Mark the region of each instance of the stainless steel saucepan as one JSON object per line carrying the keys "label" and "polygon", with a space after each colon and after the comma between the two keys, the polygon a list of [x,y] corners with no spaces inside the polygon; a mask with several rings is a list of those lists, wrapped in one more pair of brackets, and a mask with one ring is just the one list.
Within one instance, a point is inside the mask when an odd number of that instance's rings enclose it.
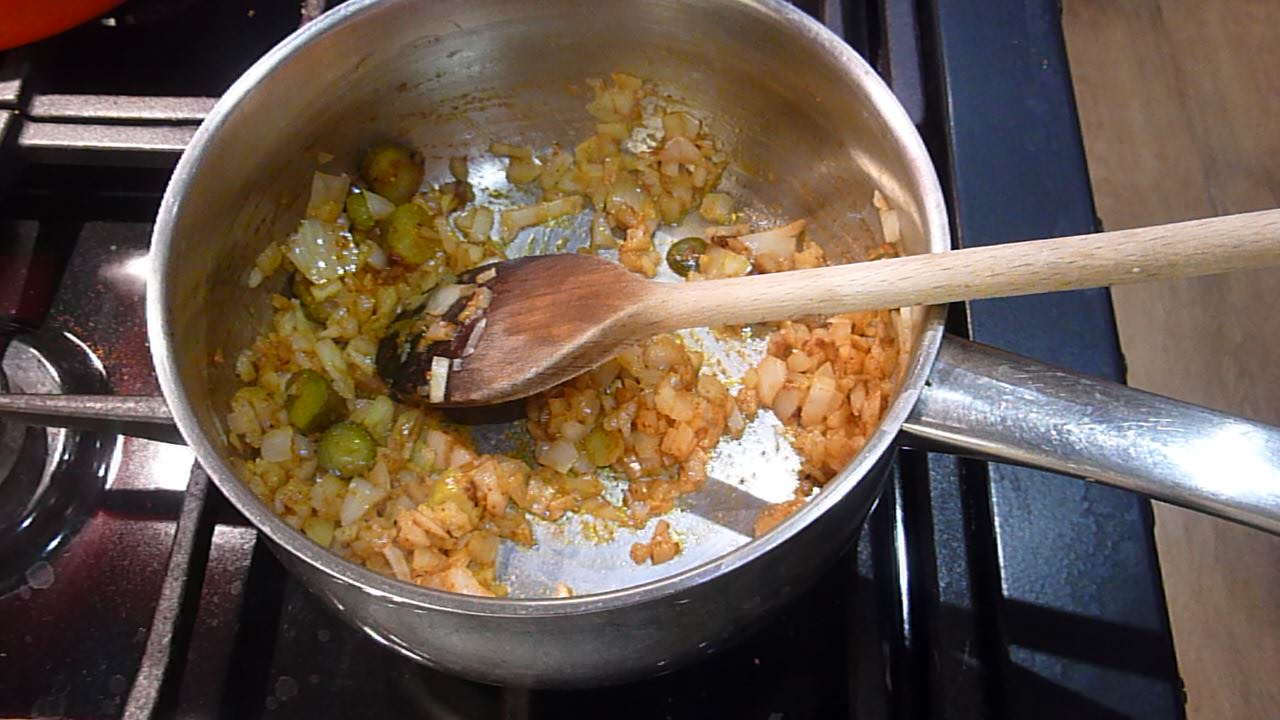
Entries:
{"label": "stainless steel saucepan", "polygon": [[[618,681],[679,666],[728,643],[811,583],[849,543],[877,494],[898,443],[915,443],[1072,473],[1280,533],[1280,430],[1061,371],[943,335],[944,307],[914,308],[914,348],[900,391],[863,451],[814,499],[764,537],[753,540],[743,525],[788,473],[761,471],[730,452],[677,520],[689,541],[678,559],[657,567],[631,565],[620,546],[576,541],[570,531],[543,528],[540,548],[527,554],[504,549],[502,569],[518,597],[489,599],[432,591],[372,573],[328,553],[277,518],[236,476],[223,420],[235,382],[230,361],[267,321],[271,286],[250,290],[243,280],[264,246],[288,234],[301,215],[320,152],[352,159],[370,139],[388,136],[409,140],[437,161],[443,179],[446,157],[466,153],[478,158],[493,138],[539,145],[571,141],[591,128],[582,96],[565,90],[618,69],[655,80],[696,111],[726,143],[735,169],[724,180],[744,203],[780,217],[807,217],[812,236],[836,259],[851,257],[860,243],[876,242],[862,218],[874,187],[899,210],[908,253],[944,252],[951,245],[943,196],[921,139],[885,84],[857,54],[805,14],[777,0],[355,0],[292,35],[257,63],[228,91],[199,130],[173,175],[154,231],[147,299],[149,336],[164,398],[4,398],[3,412],[49,423],[104,423],[142,434],[173,422],[221,491],[263,533],[285,565],[350,623],[410,657],[471,678],[498,683],[565,686]],[[569,598],[537,597],[553,579],[566,579],[580,595]],[[770,461],[786,466],[785,450],[774,450]],[[473,167],[482,186],[487,166],[477,160]]]}

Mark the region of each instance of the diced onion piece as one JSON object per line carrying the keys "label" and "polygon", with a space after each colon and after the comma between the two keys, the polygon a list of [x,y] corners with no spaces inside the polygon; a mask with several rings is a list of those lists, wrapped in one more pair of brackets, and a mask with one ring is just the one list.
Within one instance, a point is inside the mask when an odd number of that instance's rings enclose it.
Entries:
{"label": "diced onion piece", "polygon": [[901,230],[899,218],[897,211],[891,207],[887,200],[878,189],[873,191],[872,203],[879,213],[884,243],[891,245],[897,245],[901,239]]}
{"label": "diced onion piece", "polygon": [[367,189],[362,191],[365,197],[366,204],[370,214],[375,220],[382,220],[390,216],[395,209],[395,205],[392,201]]}
{"label": "diced onion piece", "polygon": [[701,160],[701,153],[691,140],[682,136],[672,138],[666,142],[662,149],[657,155],[658,159],[664,162],[687,164],[695,163]]}
{"label": "diced onion piece", "polygon": [[293,440],[294,449],[297,455],[302,458],[309,458],[314,456],[315,452],[315,442],[309,439],[304,435],[294,433]]}
{"label": "diced onion piece", "polygon": [[349,184],[349,178],[345,175],[333,175],[317,172],[313,176],[311,191],[306,211],[306,217],[327,222],[332,222],[336,221],[344,206]]}
{"label": "diced onion piece", "polygon": [[466,156],[456,156],[450,158],[449,163],[450,174],[459,182],[466,182],[468,177],[468,160]]}
{"label": "diced onion piece", "polygon": [[467,357],[473,354],[479,342],[487,323],[487,318],[481,318],[476,324],[467,340],[463,349],[460,353],[462,357]]}
{"label": "diced onion piece", "polygon": [[466,567],[452,566],[437,576],[439,589],[476,596],[493,597],[493,593],[484,587]]}
{"label": "diced onion piece", "polygon": [[386,269],[389,264],[389,260],[385,252],[380,245],[371,242],[367,256],[367,261],[370,266],[380,270]]}
{"label": "diced onion piece", "polygon": [[324,301],[334,296],[343,289],[341,283],[335,282],[330,282],[322,284],[314,285],[310,291],[312,297],[318,301]]}
{"label": "diced onion piece", "polygon": [[700,215],[708,221],[724,225],[731,223],[733,219],[733,205],[732,198],[724,193],[709,193],[704,196],[699,208]]}
{"label": "diced onion piece", "polygon": [[784,226],[761,232],[738,236],[738,240],[748,247],[754,256],[765,254],[772,255],[785,262],[790,261],[796,250],[796,240],[800,233],[805,228],[806,221],[801,219]]}
{"label": "diced onion piece", "polygon": [[304,521],[302,528],[303,532],[315,542],[323,547],[330,547],[334,538],[335,526],[332,520],[313,516]]}
{"label": "diced onion piece", "polygon": [[570,195],[554,200],[509,210],[503,212],[500,221],[500,236],[505,241],[512,240],[521,229],[544,223],[563,216],[575,214],[584,208],[584,198],[579,195]]}
{"label": "diced onion piece", "polygon": [[261,447],[261,458],[269,462],[286,462],[292,457],[292,445],[293,433],[289,425],[271,430],[263,436]]}
{"label": "diced onion piece", "polygon": [[747,258],[732,251],[712,244],[699,260],[699,273],[707,278],[718,278],[737,277],[747,274],[750,269],[750,263]]}
{"label": "diced onion piece", "polygon": [[332,339],[324,338],[315,343],[314,348],[325,372],[329,376],[335,390],[345,398],[351,398],[355,396],[354,382],[350,377],[347,364],[342,351],[338,349]]}
{"label": "diced onion piece", "polygon": [[479,273],[475,279],[477,283],[483,285],[497,276],[497,269],[491,267]]}
{"label": "diced onion piece", "polygon": [[517,185],[529,183],[537,179],[543,167],[531,159],[512,159],[507,169],[507,177],[510,182]]}
{"label": "diced onion piece", "polygon": [[360,249],[350,240],[342,236],[337,226],[331,223],[309,218],[301,221],[296,231],[289,239],[286,254],[292,264],[314,284],[319,285],[336,279],[359,268],[362,258]]}
{"label": "diced onion piece", "polygon": [[726,237],[736,237],[748,234],[751,231],[749,225],[742,223],[733,225],[708,227],[703,232],[704,239],[711,240]]}
{"label": "diced onion piece", "polygon": [[538,462],[561,473],[567,472],[576,462],[578,454],[573,444],[563,439],[540,444],[535,455]]}
{"label": "diced onion piece", "polygon": [[609,221],[606,215],[602,213],[596,213],[593,218],[591,228],[591,243],[596,248],[613,248],[617,246],[617,240],[613,234]]}
{"label": "diced onion piece", "polygon": [[281,264],[283,257],[279,244],[273,242],[264,249],[255,260],[255,267],[251,271],[249,281],[249,287],[255,287],[272,274]]}
{"label": "diced onion piece", "polygon": [[776,395],[772,408],[778,419],[785,423],[792,418],[801,406],[805,398],[803,389],[795,386],[785,386]]}
{"label": "diced onion piece", "polygon": [[494,155],[517,159],[528,160],[533,157],[533,151],[531,147],[527,146],[519,146],[498,142],[492,142],[489,147],[490,152]]}
{"label": "diced onion piece", "polygon": [[476,287],[472,284],[452,284],[441,286],[432,291],[427,301],[425,311],[433,315],[442,316],[460,299],[469,295]]}
{"label": "diced onion piece", "polygon": [[696,138],[701,129],[701,122],[686,112],[670,112],[663,115],[661,119],[664,135],[669,138],[675,137]]}
{"label": "diced onion piece", "polygon": [[430,374],[428,401],[434,403],[439,403],[444,401],[450,367],[449,358],[436,355],[432,359]]}
{"label": "diced onion piece", "polygon": [[383,555],[388,561],[395,576],[402,581],[411,581],[411,574],[409,564],[403,552],[399,547],[389,544],[383,548]]}
{"label": "diced onion piece", "polygon": [[815,426],[823,423],[828,415],[836,410],[841,402],[841,394],[835,378],[828,374],[817,374],[810,385],[808,394],[801,409],[801,425],[807,427]]}
{"label": "diced onion piece", "polygon": [[352,414],[349,419],[362,425],[376,438],[385,439],[391,431],[394,418],[395,408],[394,402],[387,395],[379,395],[373,401],[361,404]]}
{"label": "diced onion piece", "polygon": [[344,527],[352,525],[356,522],[375,505],[385,497],[387,493],[385,489],[377,487],[362,478],[356,477],[349,483],[340,512],[340,524]]}
{"label": "diced onion piece", "polygon": [[788,369],[784,361],[774,356],[765,356],[758,366],[758,377],[756,387],[758,396],[762,404],[768,407],[772,406],[777,395],[784,383]]}
{"label": "diced onion piece", "polygon": [[610,189],[606,202],[606,209],[612,213],[616,213],[625,206],[636,212],[641,212],[647,198],[642,188],[629,179],[625,175],[619,177]]}
{"label": "diced onion piece", "polygon": [[492,230],[494,219],[494,214],[491,208],[485,207],[479,207],[476,212],[472,233],[472,238],[489,239]]}

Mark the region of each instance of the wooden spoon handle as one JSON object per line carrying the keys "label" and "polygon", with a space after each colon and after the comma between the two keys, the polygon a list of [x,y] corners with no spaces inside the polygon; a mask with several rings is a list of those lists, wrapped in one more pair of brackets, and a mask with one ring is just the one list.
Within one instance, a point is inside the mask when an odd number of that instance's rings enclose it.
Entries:
{"label": "wooden spoon handle", "polygon": [[753,323],[812,315],[911,306],[1104,286],[1159,279],[1219,273],[1280,263],[1280,210],[1270,210],[1157,226],[975,248],[806,270],[666,286],[651,295],[650,317],[661,332],[689,327]]}

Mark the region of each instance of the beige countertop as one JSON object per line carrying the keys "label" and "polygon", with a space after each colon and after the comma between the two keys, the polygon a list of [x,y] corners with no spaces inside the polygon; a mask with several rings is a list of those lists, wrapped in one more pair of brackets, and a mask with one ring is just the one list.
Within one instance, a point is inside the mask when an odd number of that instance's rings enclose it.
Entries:
{"label": "beige countertop", "polygon": [[[1280,3],[1275,0],[1064,0],[1063,22],[1096,206],[1104,227],[1114,229],[1280,206]],[[1227,718],[1249,720],[1280,716],[1280,538],[1157,504],[1155,531],[1178,661],[1187,692],[1187,713],[1192,720]],[[1280,312],[1280,268],[1180,281],[1113,288],[1114,307],[1131,385],[1280,426]]]}

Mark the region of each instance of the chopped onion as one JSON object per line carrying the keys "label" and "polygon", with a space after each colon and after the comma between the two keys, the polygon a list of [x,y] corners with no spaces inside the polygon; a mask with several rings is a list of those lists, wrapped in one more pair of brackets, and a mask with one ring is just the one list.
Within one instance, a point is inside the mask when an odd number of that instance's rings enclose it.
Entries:
{"label": "chopped onion", "polygon": [[351,415],[350,419],[364,426],[375,437],[384,439],[390,434],[395,412],[394,402],[387,395],[380,395],[372,401],[358,403],[358,407]]}
{"label": "chopped onion", "polygon": [[873,191],[872,204],[879,212],[884,243],[892,245],[899,244],[901,237],[900,223],[897,212],[877,189]]}
{"label": "chopped onion", "polygon": [[541,224],[560,217],[579,213],[584,208],[584,198],[579,195],[570,195],[550,201],[504,211],[500,220],[500,235],[502,240],[512,240],[522,228]]}
{"label": "chopped onion", "polygon": [[780,260],[786,262],[792,258],[796,250],[796,240],[800,233],[805,228],[806,221],[802,219],[784,226],[761,232],[739,236],[738,240],[748,247],[754,255],[768,254],[776,256]]}
{"label": "chopped onion", "polygon": [[433,315],[442,316],[460,299],[469,295],[476,287],[472,284],[451,284],[441,286],[432,291],[428,298],[425,309],[429,313]]}
{"label": "chopped onion", "polygon": [[709,221],[724,225],[733,222],[733,207],[732,198],[724,193],[709,193],[704,196],[699,207],[699,212],[701,216]]}
{"label": "chopped onion", "polygon": [[561,473],[567,472],[574,464],[577,459],[578,453],[573,444],[563,439],[547,443],[540,443],[535,455],[538,462],[545,466],[550,467]]}
{"label": "chopped onion", "polygon": [[270,276],[279,266],[283,259],[279,244],[273,242],[262,251],[255,261],[255,267],[251,270],[249,280],[249,288],[257,287],[265,278]]}
{"label": "chopped onion", "polygon": [[801,426],[810,427],[822,424],[828,415],[837,409],[841,401],[841,395],[835,379],[832,375],[824,374],[817,374],[810,385],[808,394],[801,409]]}
{"label": "chopped onion", "polygon": [[340,510],[340,524],[344,527],[352,525],[357,521],[376,504],[386,497],[387,491],[381,488],[376,487],[364,479],[357,477],[350,482]]}
{"label": "chopped onion", "polygon": [[298,434],[293,435],[293,444],[297,455],[302,458],[310,458],[314,456],[315,450],[315,442],[309,439],[304,435]]}
{"label": "chopped onion", "polygon": [[527,146],[517,146],[505,143],[497,142],[492,142],[489,147],[490,152],[495,155],[518,159],[528,160],[533,157],[533,151],[531,147]]}
{"label": "chopped onion", "polygon": [[314,172],[311,192],[306,211],[306,217],[327,222],[334,222],[343,209],[349,186],[349,178],[345,175],[331,175],[319,172]]}
{"label": "chopped onion", "polygon": [[626,206],[637,212],[641,210],[646,199],[645,192],[625,175],[619,177],[610,190],[606,203],[606,210],[614,212],[622,206]]}
{"label": "chopped onion", "polygon": [[707,250],[699,261],[699,273],[707,278],[716,278],[737,277],[747,274],[750,269],[750,263],[746,257],[727,249],[712,244]]}
{"label": "chopped onion", "polygon": [[660,161],[673,163],[692,164],[701,160],[701,154],[697,147],[687,137],[677,136],[667,141],[657,156]]}
{"label": "chopped onion", "polygon": [[411,574],[408,562],[403,552],[399,547],[389,544],[383,548],[383,555],[388,561],[395,576],[402,581],[411,581]]}
{"label": "chopped onion", "polygon": [[561,426],[560,433],[564,439],[575,443],[585,437],[589,430],[588,426],[574,420],[567,420]]}
{"label": "chopped onion", "polygon": [[510,182],[517,185],[529,183],[536,180],[543,167],[532,160],[512,159],[507,169],[507,177]]}
{"label": "chopped onion", "polygon": [[366,259],[369,265],[379,270],[383,270],[387,268],[389,264],[388,258],[381,246],[376,243],[371,243]]}
{"label": "chopped onion", "polygon": [[292,445],[293,431],[289,426],[272,429],[263,436],[261,446],[261,458],[269,462],[286,462],[292,457]]}
{"label": "chopped onion", "polygon": [[438,588],[449,591],[476,596],[493,597],[494,593],[483,587],[468,568],[452,566],[437,576]]}
{"label": "chopped onion", "polygon": [[617,240],[613,234],[608,218],[605,214],[597,212],[593,218],[591,226],[591,243],[596,248],[613,248],[617,246]]}
{"label": "chopped onion", "polygon": [[750,230],[749,224],[741,223],[733,225],[708,227],[703,232],[704,239],[711,240],[723,237],[736,237],[748,234]]}
{"label": "chopped onion", "polygon": [[343,237],[337,226],[331,223],[309,218],[301,221],[296,231],[289,239],[286,254],[292,264],[314,284],[319,285],[336,279],[359,268],[362,259],[360,249],[348,238]]}
{"label": "chopped onion", "polygon": [[428,401],[434,403],[439,403],[444,401],[450,364],[449,359],[443,356],[434,356],[431,363]]}
{"label": "chopped onion", "polygon": [[[462,357],[467,357],[474,353],[487,323],[487,318],[481,318],[475,326],[467,340],[463,349],[460,353]],[[458,369],[456,365],[454,369]]]}
{"label": "chopped onion", "polygon": [[476,282],[482,285],[495,278],[497,274],[497,269],[491,267],[479,273],[476,277]]}
{"label": "chopped onion", "polygon": [[785,423],[792,417],[801,406],[804,400],[804,389],[793,386],[786,386],[777,393],[772,409],[779,420]]}
{"label": "chopped onion", "polygon": [[451,157],[449,161],[449,167],[450,173],[457,182],[466,182],[468,177],[468,160],[466,156],[459,156]]}
{"label": "chopped onion", "polygon": [[439,461],[443,466],[447,461],[452,443],[450,436],[445,432],[435,429],[429,429],[426,434],[425,443]]}
{"label": "chopped onion", "polygon": [[493,224],[494,214],[490,208],[483,206],[473,206],[473,207],[454,216],[454,222],[467,239],[472,242],[480,242],[489,240]]}
{"label": "chopped onion", "polygon": [[726,427],[731,435],[735,437],[739,437],[745,429],[745,421],[737,403],[729,403],[729,412],[726,421]]}
{"label": "chopped onion", "polygon": [[661,119],[662,126],[666,137],[672,137],[695,138],[701,130],[701,122],[687,113],[678,111],[664,114]]}
{"label": "chopped onion", "polygon": [[311,288],[311,293],[312,297],[319,301],[323,301],[333,297],[343,289],[341,283],[335,282],[326,283],[315,285]]}
{"label": "chopped onion", "polygon": [[448,468],[458,468],[472,462],[476,459],[476,455],[466,447],[460,443],[455,443],[452,448],[448,460]]}
{"label": "chopped onion", "polygon": [[368,190],[362,190],[368,210],[371,216],[376,220],[381,220],[391,215],[396,206],[392,201]]}
{"label": "chopped onion", "polygon": [[355,390],[354,381],[350,376],[347,364],[343,353],[330,338],[323,338],[315,343],[314,348],[325,372],[329,377],[333,384],[334,389],[344,398],[355,398]]}
{"label": "chopped onion", "polygon": [[761,403],[767,407],[772,407],[777,394],[781,390],[787,374],[787,367],[784,361],[774,356],[766,356],[760,363],[758,367],[757,393]]}

